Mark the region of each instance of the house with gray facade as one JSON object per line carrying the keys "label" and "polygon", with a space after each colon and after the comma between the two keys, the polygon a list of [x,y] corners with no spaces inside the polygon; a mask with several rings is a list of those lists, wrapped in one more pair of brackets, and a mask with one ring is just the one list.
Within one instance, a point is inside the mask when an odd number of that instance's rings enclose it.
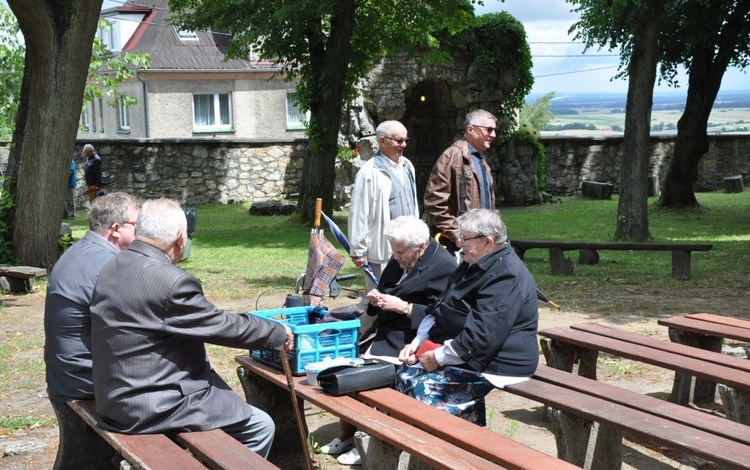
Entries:
{"label": "house with gray facade", "polygon": [[137,99],[137,105],[128,106],[122,101],[107,104],[107,97],[88,103],[82,113],[77,139],[81,140],[138,139],[257,139],[286,142],[305,137],[303,122],[306,118],[292,99],[296,82],[285,82],[282,76],[274,74],[280,70],[274,63],[251,57],[246,60],[224,60],[229,37],[218,31],[181,31],[169,25],[168,0],[150,0],[147,6],[129,2],[103,11],[101,15],[112,27],[98,31],[100,37],[114,53],[140,51],[150,54],[151,63],[147,69],[135,70],[135,77],[121,84],[119,90]]}

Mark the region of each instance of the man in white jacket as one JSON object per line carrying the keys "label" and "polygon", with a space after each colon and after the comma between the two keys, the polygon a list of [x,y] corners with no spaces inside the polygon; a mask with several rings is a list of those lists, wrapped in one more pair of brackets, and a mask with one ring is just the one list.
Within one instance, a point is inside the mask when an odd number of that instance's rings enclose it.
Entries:
{"label": "man in white jacket", "polygon": [[[406,215],[418,216],[414,167],[410,161],[402,155],[409,140],[406,129],[398,120],[383,121],[375,130],[380,150],[362,166],[357,174],[352,192],[348,223],[351,258],[356,266],[362,268],[367,262],[378,279],[392,253],[391,248],[383,233],[385,225],[392,219]],[[377,286],[365,275],[366,293]]]}

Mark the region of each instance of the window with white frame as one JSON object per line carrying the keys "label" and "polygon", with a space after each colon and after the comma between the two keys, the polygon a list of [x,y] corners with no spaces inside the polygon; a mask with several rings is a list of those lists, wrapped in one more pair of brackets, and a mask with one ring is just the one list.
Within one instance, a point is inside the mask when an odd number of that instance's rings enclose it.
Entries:
{"label": "window with white frame", "polygon": [[97,130],[97,118],[95,101],[90,102],[91,110],[91,130],[94,132],[98,131]]}
{"label": "window with white frame", "polygon": [[197,41],[198,39],[197,34],[195,31],[187,30],[176,30],[179,38],[182,40],[185,40],[190,41],[188,40]]}
{"label": "window with white frame", "polygon": [[218,93],[214,94],[193,94],[194,123],[194,131],[228,131],[232,130],[232,119],[231,94],[227,93]]}
{"label": "window with white frame", "polygon": [[287,128],[289,130],[301,130],[305,128],[305,122],[309,122],[309,113],[302,110],[299,106],[294,96],[294,92],[288,92],[286,96],[286,106]]}
{"label": "window with white frame", "polygon": [[100,132],[104,132],[104,105],[103,98],[99,97],[101,98],[98,98],[99,110],[99,120],[100,124],[99,129]]}
{"label": "window with white frame", "polygon": [[117,103],[117,121],[118,131],[130,132],[129,112],[129,108],[125,101],[125,97],[120,97]]}
{"label": "window with white frame", "polygon": [[81,118],[80,122],[81,126],[81,129],[85,131],[89,131],[90,124],[89,123],[89,114],[88,107],[89,106],[85,105],[81,113]]}

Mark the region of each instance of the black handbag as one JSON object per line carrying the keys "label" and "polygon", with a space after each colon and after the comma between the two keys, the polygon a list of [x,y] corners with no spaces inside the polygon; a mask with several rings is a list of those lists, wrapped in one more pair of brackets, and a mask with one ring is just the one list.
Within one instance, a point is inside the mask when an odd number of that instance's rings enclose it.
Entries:
{"label": "black handbag", "polygon": [[355,392],[393,386],[396,379],[396,369],[393,364],[380,362],[371,362],[358,365],[351,365],[335,366],[324,370],[319,373],[317,377],[318,385],[326,392],[334,396],[338,396]]}

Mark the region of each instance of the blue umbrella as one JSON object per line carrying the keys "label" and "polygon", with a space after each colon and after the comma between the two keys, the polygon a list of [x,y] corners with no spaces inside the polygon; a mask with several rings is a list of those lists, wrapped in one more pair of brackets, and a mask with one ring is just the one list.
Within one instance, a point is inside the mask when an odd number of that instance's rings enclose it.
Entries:
{"label": "blue umbrella", "polygon": [[[322,215],[329,227],[331,231],[336,238],[347,252],[348,254],[350,251],[350,245],[348,240],[346,236],[340,229],[334,221],[328,217],[325,213],[321,212]],[[365,263],[362,268],[364,272],[374,283],[377,287],[378,283],[377,278],[368,263]]]}

